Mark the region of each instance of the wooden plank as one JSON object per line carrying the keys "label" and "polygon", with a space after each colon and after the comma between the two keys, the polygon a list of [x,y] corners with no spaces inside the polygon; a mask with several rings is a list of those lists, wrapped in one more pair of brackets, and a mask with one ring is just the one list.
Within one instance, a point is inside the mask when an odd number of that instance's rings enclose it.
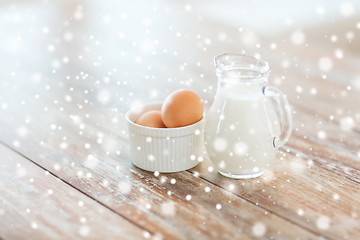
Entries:
{"label": "wooden plank", "polygon": [[[272,41],[258,35],[263,48],[247,47],[239,44],[243,37],[236,28],[203,17],[199,21],[197,12],[183,14],[177,9],[183,9],[182,3],[177,3],[177,8],[170,8],[174,27],[181,37],[170,31],[165,41],[160,38],[161,46],[156,56],[145,56],[141,65],[135,64],[133,58],[143,53],[134,48],[126,49],[126,57],[121,57],[120,50],[104,47],[96,48],[94,55],[98,54],[104,59],[98,68],[93,67],[94,57],[86,55],[83,62],[72,59],[71,67],[56,70],[56,74],[43,73],[54,81],[44,80],[40,83],[26,82],[30,74],[25,71],[16,71],[16,81],[3,84],[11,93],[5,94],[10,114],[4,119],[7,135],[3,136],[7,143],[16,146],[56,173],[55,164],[61,163],[61,175],[77,187],[86,190],[98,199],[121,212],[126,212],[134,220],[150,226],[153,230],[168,228],[165,238],[172,238],[184,232],[187,237],[195,233],[205,238],[219,237],[218,232],[206,234],[204,229],[198,233],[182,221],[186,220],[201,226],[201,220],[197,217],[192,221],[189,212],[201,211],[202,216],[214,215],[207,225],[207,229],[217,229],[216,222],[220,222],[227,236],[253,236],[250,230],[254,225],[254,219],[261,216],[258,210],[250,211],[252,204],[258,205],[272,216],[278,216],[316,233],[332,238],[350,238],[358,235],[358,228],[348,229],[358,222],[358,192],[354,181],[358,181],[356,150],[356,132],[339,130],[339,120],[344,114],[354,116],[357,110],[358,94],[345,91],[348,81],[341,82],[338,74],[334,78],[329,72],[327,80],[321,79],[316,71],[318,57],[324,55],[314,45],[311,52],[303,48],[285,48],[288,42],[278,42],[278,51],[266,50],[266,44]],[[201,172],[199,179],[187,173],[165,176],[177,180],[175,186],[167,181],[163,183],[151,175],[130,166],[126,140],[125,124],[122,120],[125,112],[134,100],[164,99],[168,91],[185,86],[195,89],[211,103],[215,91],[216,79],[211,61],[213,56],[219,54],[219,50],[240,52],[245,49],[247,53],[260,52],[273,66],[272,78],[286,76],[279,87],[288,95],[297,112],[295,120],[297,130],[289,143],[288,154],[275,162],[274,168],[264,178],[242,183],[221,178],[213,172],[207,172],[208,163],[207,159],[196,171]],[[130,46],[134,41],[143,37],[135,27],[129,29],[125,26],[137,26],[138,16],[125,21],[118,20],[116,30],[126,28],[127,38],[120,43]],[[246,209],[245,216],[233,223],[233,217],[241,211],[223,203],[220,211],[215,211],[214,205],[218,202],[207,198],[223,198],[236,199],[236,206]],[[314,123],[327,119],[331,115],[335,116],[334,124],[327,124],[327,140],[319,140],[317,136],[320,126]],[[163,201],[175,205],[180,219],[175,220],[168,216],[161,220]],[[280,231],[276,225],[284,222],[275,217],[273,221],[266,220],[267,237],[281,238],[273,232]],[[55,56],[61,60],[65,51],[76,57],[81,54],[77,47],[60,44],[56,49],[63,49]],[[162,31],[168,33],[168,23],[160,25],[159,21],[165,18],[161,13],[151,20],[158,26],[150,31],[156,36]],[[94,31],[95,39],[110,46],[118,46],[118,42],[102,32]],[[95,171],[82,166],[90,152],[100,159]],[[210,187],[215,194],[205,194],[199,197],[190,191],[198,184]],[[123,191],[129,184],[134,188],[144,188],[143,193],[126,193],[115,190],[119,181],[124,182]],[[296,233],[309,238],[315,237],[291,225],[282,225],[294,232],[293,236],[287,232],[278,234],[293,239]],[[112,98],[107,105],[97,103],[98,93],[106,89]],[[286,69],[281,66],[281,61],[300,58],[294,62],[300,65],[299,69],[294,68]],[[113,81],[105,83],[101,81],[110,69],[119,66],[119,72],[111,72]],[[358,65],[342,61],[337,70],[341,72]],[[94,79],[81,80],[80,70],[89,73]],[[158,94],[157,98],[149,97],[148,89],[154,87]],[[220,32],[227,34],[227,41],[217,41]],[[205,38],[212,39],[212,45],[204,45]],[[28,93],[12,91],[27,87]],[[319,91],[316,95],[309,94],[312,87]],[[90,41],[81,40],[81,45],[94,44]],[[151,210],[146,210],[146,201],[151,202]],[[132,168],[133,172],[130,180],[126,177]],[[186,197],[191,192],[192,201],[186,201]],[[246,199],[247,203],[243,206],[239,197]],[[23,136],[24,129],[28,129],[28,137]],[[169,223],[177,225],[179,229],[169,227]],[[89,143],[90,149],[84,150],[85,143]],[[195,189],[197,194],[203,191],[200,187]],[[66,96],[70,96],[73,100],[67,103]],[[70,115],[78,117],[79,121],[71,119]],[[174,193],[170,196],[165,196],[168,190]],[[7,76],[11,66],[2,74]],[[303,70],[307,68],[311,69],[309,75]],[[175,58],[172,54],[175,50],[179,53]],[[165,81],[169,78],[176,79],[169,83]],[[94,19],[103,17],[94,13]],[[343,98],[339,88],[346,92]],[[296,86],[301,86],[304,91],[300,92]],[[106,199],[111,194],[120,195]],[[115,82],[119,79],[121,83],[118,87]],[[206,181],[213,181],[219,188]],[[160,52],[168,48],[168,54]],[[86,33],[75,30],[78,35]],[[65,80],[67,75],[71,76],[71,80]],[[234,227],[243,231],[236,233]],[[39,155],[39,149],[43,150],[43,155]],[[35,136],[30,143],[29,136]],[[235,182],[233,190],[228,189]],[[116,151],[122,152],[117,157]],[[156,196],[159,203],[154,203]],[[91,174],[90,180],[85,176]],[[37,95],[39,100],[32,99]],[[50,56],[48,62],[54,59]],[[119,172],[114,171],[118,166]]]}
{"label": "wooden plank", "polygon": [[[294,203],[294,206],[301,206],[297,209],[286,209],[286,211],[281,211],[277,208],[273,207],[274,208],[269,208],[268,203],[264,202],[267,197],[261,196],[264,198],[254,199],[246,195],[241,197],[243,197],[247,199],[254,203],[257,203],[269,211],[273,212],[289,219],[293,219],[293,216],[297,216],[297,211],[303,210],[309,211],[309,206],[302,206],[302,200],[295,196],[295,193],[290,201],[288,198],[287,200]],[[322,216],[327,216],[322,212],[316,212],[312,215],[310,215],[310,218],[305,219],[300,216],[294,220],[298,224],[303,224],[303,226],[308,228],[314,231],[319,231],[323,234],[330,234],[325,236],[330,237],[337,234],[327,230],[325,233],[318,229],[316,223],[319,219],[323,219]],[[97,116],[93,116],[87,120],[85,125],[86,131],[84,131],[83,135],[90,139],[95,139],[95,136],[98,134],[99,130],[98,128],[94,128],[95,123],[99,123],[100,125],[104,125],[101,120],[98,119]],[[292,188],[296,189],[296,186],[306,186],[308,187],[313,185],[312,175],[309,175],[304,179],[299,180],[305,182],[296,182],[296,184],[292,185]],[[65,121],[69,117],[61,117],[65,114],[61,113],[52,113],[52,118],[57,120],[56,125],[60,124],[63,128],[66,124],[64,125],[62,121]],[[315,122],[311,116],[304,117],[300,117],[304,115],[299,114],[299,118],[296,124],[299,128],[304,123],[304,119],[309,118],[308,122]],[[308,189],[306,188],[303,191],[307,193],[307,194],[311,196],[315,196],[313,187]],[[290,163],[288,166],[284,166],[279,172],[287,172],[293,167]],[[44,106],[47,106],[52,102],[45,99],[47,98],[44,96],[43,101]],[[344,193],[333,191],[334,196],[341,196],[342,199]],[[121,130],[125,128],[124,123],[120,122],[121,123],[117,123],[118,127]],[[106,135],[108,139],[112,139],[110,137],[111,133],[106,133],[105,129],[100,131]],[[339,214],[340,218],[343,217],[349,217],[346,212]],[[339,230],[339,235],[346,231],[346,229],[333,229],[335,230]],[[317,204],[316,199],[317,198],[313,198],[310,202],[315,205]],[[283,207],[287,205],[286,201],[278,203]],[[126,146],[126,137],[124,138],[124,142],[118,145]],[[302,166],[303,164],[296,160],[295,167],[298,165]],[[251,187],[250,187],[243,191],[251,192]],[[127,149],[122,149],[123,154],[127,153]],[[75,108],[73,111],[68,107],[67,109],[71,112],[75,112]],[[317,165],[318,161],[313,160],[314,164]],[[262,186],[266,192],[268,187]],[[120,131],[118,138],[123,136]],[[276,196],[276,193],[272,192],[272,196]],[[93,106],[93,110],[98,109],[97,107]],[[51,119],[48,119],[49,126],[51,122]],[[51,144],[55,146],[61,142],[57,142],[56,144]],[[326,185],[321,185],[322,188],[327,187]],[[336,129],[336,124],[331,128]],[[330,181],[331,183],[330,179],[327,179],[323,182]],[[91,145],[96,144],[93,140]],[[226,188],[226,185],[220,185],[225,188]],[[289,217],[289,212],[291,212],[291,217]],[[118,142],[118,140],[114,139],[112,140]],[[318,177],[323,178],[323,176],[316,176]],[[309,127],[313,127],[312,123]],[[307,158],[314,159],[308,156]],[[316,169],[313,173],[318,171]],[[279,178],[283,181],[285,179]],[[43,106],[39,106],[40,109]],[[63,119],[60,122],[59,119]],[[345,197],[344,199],[350,199]],[[325,175],[325,172],[322,173]],[[341,208],[338,209],[342,210]],[[65,135],[68,136],[68,134]],[[123,173],[126,174],[126,172]],[[331,175],[334,176],[336,175]],[[323,204],[325,203],[320,203]],[[328,218],[323,218],[326,219]],[[352,221],[354,220],[349,220]],[[339,221],[335,219],[337,221]]]}
{"label": "wooden plank", "polygon": [[198,172],[201,177],[226,189],[231,189],[235,194],[244,198],[255,204],[263,207],[269,211],[285,217],[290,221],[294,222],[315,232],[320,232],[324,236],[335,239],[350,238],[356,238],[360,233],[360,221],[358,217],[360,213],[360,203],[359,199],[360,193],[359,184],[321,168],[313,164],[312,157],[295,156],[290,153],[282,152],[283,156],[279,156],[268,171],[259,179],[240,181],[236,183],[232,180],[224,178],[217,174],[209,174],[209,168],[212,172],[211,163],[205,161],[197,167],[191,170],[191,172]]}
{"label": "wooden plank", "polygon": [[[244,195],[239,195],[249,200],[253,203],[263,207],[269,211],[279,214],[292,220],[300,224],[305,224],[305,226],[316,231],[320,231],[316,226],[316,221],[322,221],[317,219],[327,219],[326,212],[316,211],[305,218],[297,213],[300,211],[309,212],[314,211],[313,207],[319,204],[317,198],[310,198],[308,203],[303,203],[304,200],[294,193],[290,195],[290,199],[283,196],[285,194],[289,193],[288,188],[292,188],[294,192],[298,191],[297,186],[303,186],[302,191],[304,195],[314,196],[318,190],[314,188],[314,184],[312,177],[315,173],[319,171],[317,167],[306,176],[298,179],[293,179],[299,175],[292,178],[288,178],[287,176],[281,177],[283,172],[287,173],[292,172],[293,168],[300,167],[307,168],[306,164],[302,163],[297,159],[294,166],[290,164],[287,166],[284,160],[281,161],[282,165],[276,163],[277,167],[280,165],[280,169],[276,168],[276,174],[275,176],[278,181],[275,186],[274,190],[268,186],[266,181],[256,189],[251,183],[240,193],[247,193]],[[234,184],[234,181],[228,180],[227,182],[215,173],[208,173],[206,167],[208,163],[204,162],[203,164],[205,171],[200,171],[200,176],[205,178],[210,177],[221,178],[225,183],[221,184],[217,182],[219,180],[207,179],[216,183],[227,189],[229,188],[230,184]],[[349,200],[349,196],[342,192],[332,189],[326,195],[332,197],[332,195],[337,196],[345,201]],[[332,184],[331,176],[324,179],[325,173],[323,172],[320,176],[321,182],[320,189],[324,188],[328,189],[327,184],[326,186],[327,181]],[[340,212],[339,215],[336,211],[337,216],[341,219],[347,216],[348,212],[343,212],[343,208],[338,208]],[[266,200],[270,195],[274,199],[281,199],[284,201],[280,201],[275,204]],[[257,196],[254,191],[262,192],[258,189],[262,189],[268,192],[270,188],[270,194],[264,194]],[[154,180],[151,174],[147,173],[145,178],[153,184]],[[332,229],[340,232],[341,233],[346,232],[350,229]],[[286,192],[276,193],[285,185]],[[342,224],[337,223],[338,219],[334,218],[334,223],[342,227]],[[335,234],[330,230],[326,229],[328,233],[324,232],[324,234]],[[323,206],[327,206],[327,209],[331,208],[324,202],[320,202]],[[346,187],[347,189],[352,188],[356,189],[356,186],[352,185]],[[91,133],[91,126],[87,125],[88,133]],[[182,176],[175,179],[178,181],[186,177]],[[354,201],[354,207],[358,206],[358,202]],[[128,163],[127,157],[122,164]],[[293,203],[291,207],[288,206],[289,201]],[[335,204],[339,203],[340,205],[344,203],[340,202],[335,202]],[[97,130],[92,130],[94,135]],[[76,147],[78,152],[81,147]],[[181,193],[184,199],[185,193]],[[106,134],[109,139],[111,136]],[[125,168],[124,174],[126,174],[126,170]],[[70,181],[74,183],[74,179]],[[178,191],[175,191],[179,196]],[[290,183],[285,182],[289,180]],[[70,145],[74,148],[73,144]],[[280,210],[285,209],[283,212]],[[352,226],[351,224],[347,226]]]}
{"label": "wooden plank", "polygon": [[144,234],[151,236],[147,230],[136,225],[128,221],[112,211],[63,182],[49,173],[3,145],[0,145],[0,236],[6,239],[22,239],[27,236],[33,239],[78,239],[84,237],[89,239],[112,238],[118,237],[123,239],[144,238]]}
{"label": "wooden plank", "polygon": [[[263,234],[263,238],[272,238],[283,239],[301,237],[311,239],[316,238],[318,234],[306,230],[270,212],[229,193],[207,181],[198,178],[187,172],[176,174],[168,174],[156,177],[151,173],[140,170],[131,165],[127,148],[127,140],[120,139],[112,134],[89,124],[78,134],[78,127],[62,117],[67,115],[63,113],[57,113],[55,109],[49,108],[45,115],[32,108],[31,113],[39,117],[39,122],[32,121],[27,127],[29,128],[28,136],[32,136],[30,142],[26,137],[20,141],[20,145],[17,149],[21,152],[74,186],[80,189],[110,208],[142,226],[146,226],[149,231],[160,234],[165,238],[175,238],[186,239],[196,236],[203,239],[252,237],[256,234]],[[2,121],[5,135],[0,136],[3,142],[11,143],[17,136],[13,129],[22,124],[18,113],[11,112],[8,108],[8,121]],[[123,146],[120,156],[116,154],[116,150],[106,151],[106,143],[98,144],[96,139],[100,131],[104,134],[103,138],[117,146]],[[61,126],[61,130],[57,135],[58,130],[49,131],[41,126],[50,126],[56,119],[56,126]],[[87,164],[90,153],[96,160],[94,165]],[[65,135],[67,148],[61,148],[63,141]],[[84,147],[84,143],[88,143],[92,147],[88,149]],[[257,232],[258,228],[263,229],[267,229],[263,232]],[[176,184],[171,183],[170,179],[176,179]],[[210,191],[206,192],[205,187],[209,187]],[[221,209],[216,208],[221,205]],[[59,168],[55,167],[58,163]]]}
{"label": "wooden plank", "polygon": [[[250,180],[248,186],[244,180],[241,184],[248,187],[242,187],[240,196],[274,213],[286,218],[314,231],[320,231],[323,236],[341,238],[343,233],[350,234],[350,236],[358,236],[360,228],[355,227],[359,225],[358,212],[360,208],[358,184],[338,175],[327,171],[333,169],[323,163],[329,160],[326,158],[320,162],[312,156],[307,154],[289,151],[290,156],[283,157],[279,157],[274,164],[276,167],[272,168],[262,180],[262,184],[255,188],[251,181],[258,182],[258,180]],[[238,186],[233,181],[208,172],[209,162],[203,162],[199,171],[196,167],[193,173],[199,172],[201,177],[220,186],[228,191],[230,185]],[[322,229],[321,222],[330,219],[333,224],[339,227],[335,229]],[[315,120],[306,115],[305,117],[300,117],[296,123],[300,126],[304,123],[303,118],[310,118],[313,124]],[[308,197],[308,202],[304,202],[305,196],[316,196],[316,194],[324,194],[324,198]],[[253,191],[258,192],[262,191],[270,193],[256,197]],[[346,206],[348,201],[354,203],[351,208],[345,209],[341,206]],[[313,206],[324,206],[323,210],[315,211]],[[345,169],[342,159],[338,159],[337,164]],[[329,215],[326,211],[334,208],[338,209]],[[282,194],[291,194],[289,198],[285,198]],[[304,218],[303,212],[311,213]],[[335,123],[330,127],[337,129]],[[292,177],[287,176],[292,173],[296,174]],[[267,201],[267,197],[271,197],[272,201]],[[325,149],[331,150],[326,146],[321,146]],[[283,188],[285,191],[276,192]],[[309,172],[303,175],[304,170]],[[349,176],[345,176],[352,180],[354,179]],[[329,199],[335,201],[329,203]],[[272,175],[274,179],[268,178]],[[344,224],[344,219],[348,219]],[[293,189],[291,191],[286,188]],[[302,193],[295,194],[300,191]],[[288,203],[292,203],[290,207]],[[235,191],[236,194],[240,193]]]}

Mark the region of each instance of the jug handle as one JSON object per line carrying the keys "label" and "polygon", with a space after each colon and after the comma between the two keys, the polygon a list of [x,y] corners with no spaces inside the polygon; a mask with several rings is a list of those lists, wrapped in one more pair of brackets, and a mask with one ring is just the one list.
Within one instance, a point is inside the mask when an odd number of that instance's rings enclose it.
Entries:
{"label": "jug handle", "polygon": [[281,130],[281,132],[279,136],[273,138],[273,145],[276,149],[284,145],[288,140],[292,132],[293,127],[292,112],[291,107],[288,102],[286,95],[279,90],[278,88],[270,86],[264,86],[263,89],[263,94],[270,97],[275,100],[276,103],[279,110]]}

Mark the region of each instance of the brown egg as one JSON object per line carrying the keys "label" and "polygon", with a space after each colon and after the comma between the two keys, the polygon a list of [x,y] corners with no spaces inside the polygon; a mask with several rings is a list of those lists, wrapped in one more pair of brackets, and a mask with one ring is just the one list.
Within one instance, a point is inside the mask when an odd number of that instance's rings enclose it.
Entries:
{"label": "brown egg", "polygon": [[200,97],[193,91],[184,89],[181,89],[171,93],[165,100],[162,106],[161,113],[162,119],[167,128],[181,127],[193,124],[197,122],[202,119],[203,115],[203,103]]}
{"label": "brown egg", "polygon": [[166,128],[166,127],[163,122],[161,116],[161,112],[159,111],[150,111],[143,113],[136,121],[135,123],[143,126],[157,128]]}

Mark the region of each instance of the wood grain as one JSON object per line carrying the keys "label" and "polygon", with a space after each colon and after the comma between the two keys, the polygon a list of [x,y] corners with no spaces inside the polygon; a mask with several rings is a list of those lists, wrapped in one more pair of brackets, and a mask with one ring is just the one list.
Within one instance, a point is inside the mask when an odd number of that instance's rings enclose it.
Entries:
{"label": "wood grain", "polygon": [[[91,155],[98,159],[96,165],[91,168],[86,162],[90,151],[84,148],[83,141],[78,141],[76,127],[67,121],[61,122],[61,115],[55,112],[48,114],[49,109],[42,119],[41,123],[31,122],[31,128],[37,129],[36,134],[28,134],[34,136],[31,141],[21,141],[21,152],[39,164],[87,194],[118,213],[152,232],[157,233],[166,238],[200,238],[205,239],[224,238],[229,239],[246,237],[250,238],[254,236],[252,229],[255,224],[259,222],[265,225],[266,231],[264,237],[282,239],[299,238],[315,239],[318,234],[307,231],[264,209],[259,208],[254,204],[244,200],[209,182],[197,177],[187,172],[154,177],[153,173],[142,171],[132,166],[127,148],[123,148],[119,156],[116,152],[107,153],[95,140],[99,129],[88,122],[82,133],[83,139],[91,145]],[[60,135],[54,135],[41,145],[41,152],[38,151],[38,143],[48,135],[48,131],[40,131],[40,125],[50,125],[55,118],[58,125],[62,126],[61,133],[67,137],[67,148],[61,150],[61,154],[55,154],[63,141]],[[112,136],[112,133],[101,130],[107,140],[112,141],[115,145],[126,146],[127,139]],[[9,123],[3,122],[5,129],[9,129],[6,133],[8,139],[16,136],[10,129],[10,124],[16,124],[18,117],[14,117]],[[56,163],[61,164],[61,169],[55,170],[52,166]],[[169,179],[175,179],[177,184],[171,184]],[[191,196],[191,201],[186,199],[187,194]],[[221,204],[221,209],[217,210],[216,205]],[[277,229],[286,224],[286,228]],[[209,186],[210,192],[204,190]],[[87,177],[90,172],[91,177]]]}
{"label": "wood grain", "polygon": [[122,239],[144,238],[145,233],[150,234],[147,230],[139,227],[131,223],[83,194],[46,171],[3,145],[0,145],[0,231],[0,236],[6,239],[23,239],[26,235],[30,239],[78,239],[84,237],[91,239],[122,237]]}
{"label": "wood grain", "polygon": [[[9,177],[0,183],[7,187],[0,199],[9,203],[6,208],[11,210],[13,222],[26,227],[17,229],[20,238],[32,233],[34,237],[53,236],[77,238],[80,224],[77,220],[82,213],[92,219],[99,215],[110,222],[101,234],[101,224],[95,220],[87,223],[94,238],[113,238],[124,232],[128,238],[141,238],[151,233],[155,239],[241,239],[245,238],[282,239],[356,239],[360,237],[359,166],[359,91],[354,80],[358,74],[359,58],[348,43],[341,42],[345,58],[340,60],[330,56],[334,64],[334,68],[326,72],[319,70],[318,62],[321,57],[329,56],[334,46],[324,43],[324,33],[344,35],[343,26],[355,25],[357,20],[353,19],[321,28],[305,29],[307,44],[295,46],[289,42],[290,31],[273,37],[256,33],[256,40],[262,47],[244,44],[243,39],[252,30],[224,23],[207,15],[195,7],[193,11],[186,12],[181,1],[163,2],[157,7],[150,1],[121,6],[122,11],[134,13],[125,19],[117,7],[109,7],[98,2],[75,1],[64,4],[52,3],[42,5],[34,1],[32,6],[38,17],[34,17],[24,8],[12,8],[13,12],[22,14],[24,21],[18,24],[16,29],[7,28],[6,36],[17,38],[20,31],[26,54],[7,53],[0,57],[3,64],[0,73],[4,80],[0,81],[0,140],[31,160],[27,160],[7,149],[3,150],[27,168],[26,172],[35,173],[35,199],[30,203],[15,190],[34,187],[27,180],[14,175],[14,166],[6,162],[8,167],[0,169],[0,174]],[[124,113],[137,103],[162,101],[169,92],[179,88],[191,88],[198,92],[205,101],[207,110],[211,104],[217,87],[212,58],[224,52],[243,52],[251,55],[261,53],[262,58],[269,61],[272,68],[270,83],[285,92],[294,108],[295,130],[288,144],[282,148],[270,169],[260,178],[247,181],[227,179],[218,175],[207,158],[196,168],[177,174],[162,174],[158,176],[138,169],[131,165]],[[44,210],[37,233],[30,228],[32,219],[22,210],[27,206],[40,207],[50,183],[59,187],[46,199],[52,207]],[[15,224],[0,224],[0,237],[13,238],[6,229]],[[352,129],[345,129],[341,120],[350,116],[354,122]],[[31,31],[33,25],[42,30],[47,22],[51,31],[46,34]],[[73,18],[80,4],[85,17],[80,21]],[[74,40],[69,42],[62,40],[67,32],[73,33]],[[114,18],[110,24],[103,23],[107,13]],[[151,14],[150,26],[144,26],[143,19]],[[75,203],[81,200],[86,204],[79,211]],[[51,175],[44,177],[39,167],[47,170]],[[266,232],[256,236],[258,226]],[[53,52],[46,51],[50,45],[56,46]],[[276,50],[269,48],[270,43],[276,43]],[[54,220],[53,214],[59,215],[60,220]],[[154,48],[144,50],[148,43]],[[61,62],[66,56],[71,62]],[[227,37],[222,40],[218,37],[222,34]],[[148,11],[155,8],[154,13]]]}
{"label": "wood grain", "polygon": [[[321,216],[330,217],[325,215],[325,212],[319,211],[316,212],[308,218],[304,218],[297,213],[300,211],[309,212],[313,211],[312,207],[305,205],[299,197],[299,196],[295,194],[291,195],[292,199],[284,198],[284,202],[275,202],[275,208],[273,201],[269,206],[269,203],[265,201],[268,196],[271,196],[275,199],[283,199],[283,196],[277,196],[276,193],[271,191],[271,194],[259,197],[259,198],[254,197],[251,190],[254,189],[252,185],[243,191],[250,193],[244,197],[251,202],[256,205],[256,203],[267,210],[278,214],[283,217],[288,219],[307,228],[312,231],[316,231],[320,232],[330,238],[333,233],[328,231],[324,232],[318,230],[316,226],[316,222]],[[101,123],[101,117],[99,120],[95,115],[92,118],[86,121],[86,131],[82,131],[82,135],[85,135],[87,140],[91,142],[91,146],[97,143],[93,140],[98,133],[100,128],[94,127],[97,123]],[[304,179],[302,178],[296,181],[293,180],[291,181],[295,186],[291,186],[292,189],[297,189],[296,186],[302,186],[306,186],[305,190],[308,191],[307,195],[314,195],[313,191],[318,191],[315,189],[310,188],[314,184],[310,173],[307,178]],[[351,209],[347,212],[340,212],[339,216],[340,220],[335,218],[335,223],[339,222],[342,223],[342,218],[347,218],[351,219],[355,217],[351,222],[356,223],[357,213]],[[295,158],[296,160],[294,165],[291,164],[278,171],[286,173],[289,172],[289,168],[302,168],[307,167],[307,164],[302,163],[301,161],[306,161],[308,158],[301,159]],[[52,120],[56,119],[57,123],[64,128],[68,124],[64,122],[58,120],[62,118],[62,113],[51,112],[50,116],[51,116],[48,120],[46,125],[51,125]],[[343,197],[343,193],[335,191],[334,192],[330,191],[327,195],[329,199],[334,196],[348,200],[355,196],[350,195],[350,197]],[[296,124],[299,128],[304,122],[307,116],[304,114],[298,114],[301,116],[305,116],[299,118]],[[107,132],[100,127],[102,134],[105,134],[110,141],[112,133],[111,132]],[[119,145],[126,146],[126,138],[121,136],[124,134],[120,134],[116,137],[124,139]],[[288,202],[294,202],[293,206],[296,206],[296,208],[288,209]],[[52,101],[46,101],[46,97],[43,101],[44,106],[48,106]],[[314,197],[314,202],[310,204],[311,206],[319,204],[317,199]],[[281,212],[279,207],[284,205],[286,209],[286,212]],[[118,123],[118,128],[123,129],[125,127],[123,123]],[[280,183],[290,179],[288,179],[279,177]],[[66,108],[71,112],[75,112],[75,109],[71,110],[70,105]],[[122,152],[126,157],[127,150],[122,148]],[[331,177],[323,180],[324,184],[327,181],[331,181]],[[53,144],[54,146],[58,145],[62,142],[60,140]],[[229,184],[222,185],[223,188],[227,188]],[[328,187],[325,185],[321,185],[320,189]],[[344,203],[340,201],[335,203],[341,205]],[[326,204],[326,197],[321,204]],[[73,136],[69,133],[63,134],[67,136]],[[78,146],[74,149],[81,148],[83,146]],[[120,142],[117,139],[113,139],[113,141]],[[308,120],[313,122],[313,117]],[[352,234],[356,235],[358,230]],[[214,182],[214,179],[207,180]],[[342,232],[336,229],[333,231]],[[75,132],[74,129],[68,131]],[[206,176],[206,170],[204,174],[206,180]],[[315,161],[313,162],[316,164],[319,162]],[[265,189],[265,186],[263,184],[263,188],[261,189]],[[346,226],[352,226],[351,224],[349,225],[343,225]],[[331,127],[335,129],[335,125]],[[43,108],[40,105],[39,109]],[[283,186],[283,183],[278,184]],[[34,126],[35,129],[39,127]],[[335,178],[337,176],[331,175]],[[95,110],[94,106],[92,110]],[[296,144],[300,146],[302,144]],[[126,175],[126,169],[124,173]],[[339,226],[343,226],[341,223]],[[316,172],[318,171],[316,167]],[[343,229],[345,231],[349,231],[347,230]],[[357,205],[358,203],[354,204]]]}
{"label": "wood grain", "polygon": [[[344,178],[313,165],[305,159],[286,153],[282,152],[283,156],[278,158],[273,167],[267,171],[262,178],[248,181],[239,181],[232,192],[259,206],[263,207],[271,212],[289,218],[287,219],[315,232],[321,232],[322,235],[331,238],[352,238],[358,236],[360,230],[358,226],[360,222],[358,218],[360,206],[360,202],[356,200],[360,193],[357,183]],[[208,174],[209,161],[204,161],[203,164],[190,171],[198,171],[203,178],[224,188],[229,189],[233,181],[224,178],[216,174]],[[317,223],[322,218],[331,219],[330,227],[324,231],[319,230]],[[338,232],[345,232],[349,235],[344,236]],[[352,202],[350,207],[347,202]],[[316,174],[316,178],[312,177]]]}

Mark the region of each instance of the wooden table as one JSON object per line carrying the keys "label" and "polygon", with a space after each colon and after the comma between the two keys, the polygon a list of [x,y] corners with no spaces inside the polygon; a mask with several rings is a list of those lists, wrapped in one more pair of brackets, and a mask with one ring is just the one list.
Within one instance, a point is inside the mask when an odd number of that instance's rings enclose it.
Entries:
{"label": "wooden table", "polygon": [[[272,36],[255,33],[245,27],[228,25],[203,14],[200,9],[177,2],[136,2],[124,6],[119,3],[106,4],[101,1],[38,2],[34,1],[1,6],[0,135],[0,239],[78,239],[82,237],[92,239],[358,239],[360,235],[360,84],[359,71],[360,65],[357,22],[355,17],[302,30],[306,37],[305,42],[297,45],[291,41],[291,30]],[[128,109],[141,103],[162,101],[170,92],[179,88],[190,88],[199,93],[209,109],[215,95],[217,80],[214,72],[213,57],[224,52],[243,52],[266,59],[272,67],[270,83],[285,92],[294,109],[294,131],[289,143],[280,149],[275,162],[262,177],[250,180],[233,180],[220,176],[207,158],[195,168],[180,173],[155,175],[137,168],[131,164],[126,123],[123,116]],[[349,30],[356,34],[354,40],[344,38]],[[331,42],[331,33],[338,36],[338,42]],[[334,50],[338,48],[342,50],[334,56]]]}

